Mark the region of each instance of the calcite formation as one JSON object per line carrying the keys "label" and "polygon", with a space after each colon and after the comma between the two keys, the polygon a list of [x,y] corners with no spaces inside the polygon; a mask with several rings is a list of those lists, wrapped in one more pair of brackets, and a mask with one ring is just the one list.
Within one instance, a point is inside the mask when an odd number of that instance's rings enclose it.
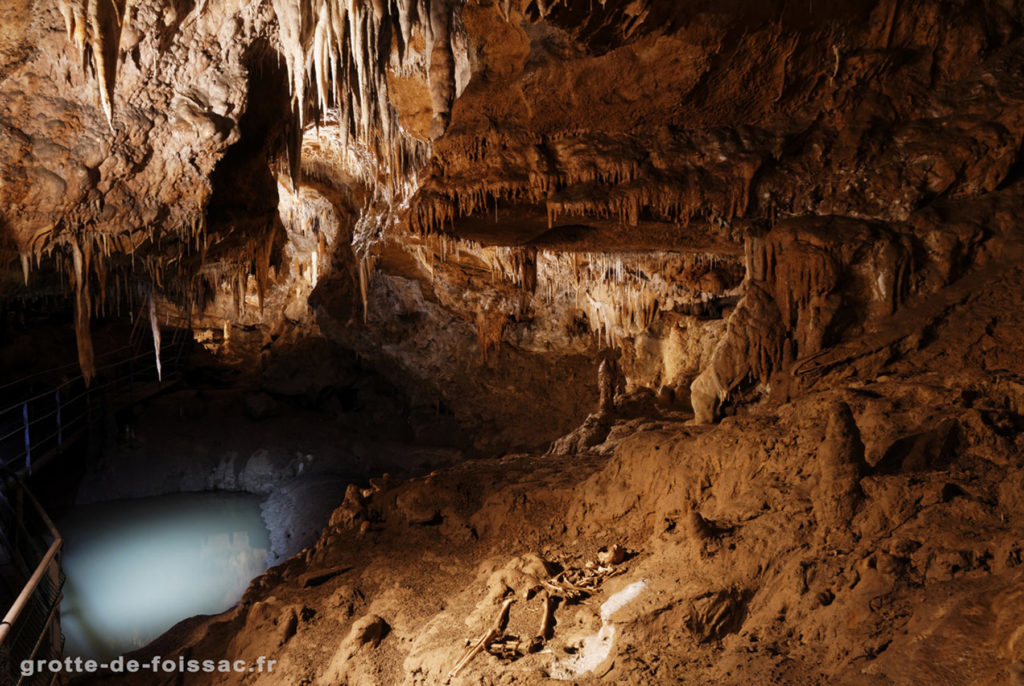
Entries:
{"label": "calcite formation", "polygon": [[[242,318],[252,277],[265,337],[279,336],[283,322],[351,320],[332,290],[357,295],[363,323],[373,329],[373,302],[410,276],[473,331],[482,364],[507,344],[532,354],[592,355],[609,346],[626,352],[629,382],[687,397],[685,376],[642,362],[654,348],[678,348],[673,332],[686,320],[688,352],[668,353],[663,365],[697,376],[697,415],[710,420],[752,383],[767,392],[771,374],[845,336],[841,289],[869,305],[868,319],[917,289],[925,244],[950,259],[947,228],[926,228],[921,212],[935,198],[969,197],[994,191],[1011,175],[1020,135],[1013,11],[997,5],[958,9],[933,2],[844,5],[814,14],[776,2],[757,9],[655,1],[587,3],[324,0],[209,3],[61,0],[30,26],[40,48],[24,53],[26,36],[8,37],[5,54],[24,56],[5,63],[5,232],[27,275],[38,268],[72,271],[83,369],[90,367],[88,321],[100,304],[126,305],[138,274],[174,308],[201,320],[213,292],[230,287]],[[332,220],[350,225],[345,245],[322,243],[289,269],[281,261],[290,203],[313,192],[342,199]],[[303,280],[321,306],[306,314],[261,305],[269,288],[301,293]],[[867,259],[849,249],[851,220],[889,246]],[[706,316],[727,314],[738,299],[736,335],[704,336]],[[811,219],[838,215],[847,223],[819,222],[815,240],[784,238]],[[396,350],[377,359],[414,373],[425,363]],[[253,175],[275,176],[259,199],[238,192]],[[736,256],[781,242],[778,251],[739,267]],[[342,343],[366,350],[373,337],[344,333]],[[451,404],[461,392],[434,381],[434,392]],[[38,95],[56,74],[66,74],[49,100]],[[480,267],[495,276],[491,285],[476,287]],[[591,343],[574,334],[572,324],[595,335]],[[50,125],[24,114],[53,112]]]}

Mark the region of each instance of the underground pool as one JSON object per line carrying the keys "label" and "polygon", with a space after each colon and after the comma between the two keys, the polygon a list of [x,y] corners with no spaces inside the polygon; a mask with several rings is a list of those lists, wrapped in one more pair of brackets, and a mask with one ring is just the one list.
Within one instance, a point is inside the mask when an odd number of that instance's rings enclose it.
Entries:
{"label": "underground pool", "polygon": [[168,495],[79,506],[66,513],[57,524],[65,539],[64,568],[67,577],[61,609],[62,627],[66,637],[65,656],[106,660],[142,647],[181,620],[198,614],[214,614],[227,610],[239,600],[250,580],[267,569],[268,536],[259,511],[260,497],[244,494],[211,492]]}

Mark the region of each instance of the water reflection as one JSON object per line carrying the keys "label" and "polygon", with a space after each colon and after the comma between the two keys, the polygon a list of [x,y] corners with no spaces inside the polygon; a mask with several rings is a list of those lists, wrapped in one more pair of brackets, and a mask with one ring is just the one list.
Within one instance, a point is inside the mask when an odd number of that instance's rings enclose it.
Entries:
{"label": "water reflection", "polygon": [[220,613],[238,601],[250,580],[267,568],[268,536],[259,514],[259,497],[242,494],[206,493],[166,496],[81,506],[57,523],[66,541],[63,560],[67,581],[61,612],[66,641],[65,656],[108,659],[145,645],[180,620],[194,615]]}

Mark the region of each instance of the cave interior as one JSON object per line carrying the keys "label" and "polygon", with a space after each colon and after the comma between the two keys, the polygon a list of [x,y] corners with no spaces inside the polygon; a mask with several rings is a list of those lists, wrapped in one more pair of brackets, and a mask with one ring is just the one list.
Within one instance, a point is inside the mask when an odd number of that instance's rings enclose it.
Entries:
{"label": "cave interior", "polygon": [[[370,0],[5,0],[0,10],[0,408],[0,667],[0,684],[152,685],[164,659],[163,683],[287,685],[553,684],[1024,685],[1024,3],[1019,0]],[[117,656],[156,666],[131,673],[110,663]]]}

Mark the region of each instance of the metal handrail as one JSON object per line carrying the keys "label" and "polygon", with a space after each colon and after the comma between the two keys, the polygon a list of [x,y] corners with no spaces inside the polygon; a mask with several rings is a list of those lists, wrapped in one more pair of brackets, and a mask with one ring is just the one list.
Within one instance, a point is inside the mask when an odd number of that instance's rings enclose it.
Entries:
{"label": "metal handrail", "polygon": [[[152,351],[146,351],[103,365],[96,370],[98,383],[79,391],[84,382],[81,375],[25,399],[0,412],[0,418],[12,419],[17,428],[0,438],[0,443],[24,433],[24,451],[12,456],[0,456],[0,472],[13,473],[20,493],[27,497],[43,525],[42,534],[30,536],[33,553],[26,560],[22,570],[27,573],[28,560],[36,558],[46,541],[52,539],[24,586],[0,622],[0,652],[18,652],[21,659],[34,659],[47,644],[47,635],[59,635],[59,606],[64,577],[59,567],[63,538],[41,505],[25,486],[20,476],[61,453],[65,444],[80,437],[102,419],[104,413],[95,411],[90,395],[98,392],[106,405],[124,399],[117,390],[127,391],[127,402],[134,397],[133,382],[141,375],[150,375],[157,367]],[[176,330],[169,343],[161,346],[161,354],[170,363],[164,381],[181,374],[181,360],[188,337],[180,330]],[[62,639],[51,639],[53,645],[60,655]],[[17,531],[24,529],[19,505]],[[50,405],[40,406],[40,401],[47,402],[56,400],[56,408]],[[55,579],[52,589],[46,582],[48,575]],[[25,466],[19,469],[15,467],[23,458]],[[33,642],[23,644],[25,637]],[[0,676],[1,682],[9,675]]]}
{"label": "metal handrail", "polygon": [[[121,357],[110,363],[96,367],[94,371],[94,376],[99,376],[103,371],[111,369],[124,363],[147,358],[153,355],[151,350],[135,352],[141,348],[141,340],[136,340],[135,332],[142,317],[141,311],[132,330],[129,344],[104,353],[100,359],[108,359],[126,350],[131,350],[135,353],[128,357]],[[73,377],[54,387],[23,400],[0,411],[0,415],[25,403],[45,397],[55,390],[67,387],[81,380],[83,375],[78,374]],[[40,376],[76,367],[76,363],[69,364],[34,373],[9,382],[0,386],[0,391],[13,387]],[[173,349],[181,344],[176,334],[166,347]],[[175,321],[186,322],[185,317],[176,317]],[[161,345],[161,351],[166,346]]]}
{"label": "metal handrail", "polygon": [[[43,625],[42,629],[34,644],[28,660],[33,660],[37,657],[39,650],[43,645],[47,630],[55,618],[59,618],[60,606],[60,602],[63,597],[63,594],[58,594],[56,601],[52,605]],[[56,680],[59,675],[59,671],[55,671],[49,683],[52,685]],[[19,686],[24,681],[24,677],[18,681]]]}
{"label": "metal handrail", "polygon": [[[72,385],[83,379],[80,374],[64,382],[45,391],[24,399],[1,410],[0,415],[1,415],[15,408],[19,408],[25,403],[40,399],[51,395],[55,390],[64,388]],[[101,372],[114,368],[127,362],[132,362],[136,360],[145,359],[152,357],[152,350],[125,358],[122,358],[115,362],[96,368],[95,375],[99,376]],[[129,348],[126,346],[117,350],[123,350]],[[175,345],[172,343],[166,347],[170,348]],[[155,368],[155,364],[151,365]]]}
{"label": "metal handrail", "polygon": [[[5,660],[0,678],[3,683],[15,683],[19,686],[28,682],[23,674],[20,679],[10,671],[13,664],[41,657],[59,657],[64,643],[59,624],[64,575],[61,570],[60,556],[63,545],[63,538],[43,507],[26,486],[22,479],[16,477],[9,483],[17,489],[17,506],[12,513],[16,518],[14,529],[21,534],[21,543],[5,541],[3,545],[13,559],[22,559],[25,564],[31,559],[39,559],[32,572],[24,568],[28,579],[0,622],[0,654],[14,661]],[[42,524],[41,528],[30,526],[25,519],[24,506],[31,508],[36,524]],[[44,553],[37,545],[49,543]],[[50,686],[55,682],[56,672],[49,682]]]}
{"label": "metal handrail", "polygon": [[[144,302],[140,307],[138,314],[134,317],[129,335],[129,344],[104,352],[100,359],[107,359],[127,350],[137,351],[142,344],[138,332],[145,329],[139,324],[143,319],[143,314],[147,308]],[[71,363],[38,371],[0,385],[0,392],[23,383],[34,378],[67,370],[74,369],[79,365],[76,361]],[[101,366],[99,369],[105,368]]]}
{"label": "metal handrail", "polygon": [[[153,351],[145,351],[97,368],[96,373],[99,384],[85,387],[83,378],[79,375],[43,392],[38,393],[0,410],[0,418],[8,418],[10,429],[0,437],[0,443],[24,434],[24,448],[13,455],[0,456],[0,467],[8,467],[24,460],[24,465],[18,472],[30,472],[34,464],[39,463],[35,453],[51,454],[56,449],[59,453],[67,439],[72,435],[69,429],[87,417],[89,426],[98,418],[89,401],[93,395],[121,387],[127,382],[129,390],[134,379],[149,374],[156,369]],[[186,343],[179,330],[161,347],[162,356],[170,363],[164,380],[180,375],[180,360]],[[39,407],[39,403],[48,403],[56,400],[56,406]],[[40,440],[40,427],[47,435]]]}
{"label": "metal handrail", "polygon": [[[67,364],[38,371],[16,379],[12,380],[0,385],[0,392],[19,385],[36,378],[43,376],[77,368],[79,363],[72,362]],[[133,345],[125,345],[105,352],[100,358],[102,360],[112,357],[126,350],[133,349]],[[76,375],[76,378],[81,375]]]}
{"label": "metal handrail", "polygon": [[28,489],[22,488],[22,493],[28,496],[40,517],[46,525],[54,539],[21,592],[0,622],[0,647],[4,642],[13,626],[46,573],[48,572],[50,565],[62,547],[63,540],[52,521]]}

